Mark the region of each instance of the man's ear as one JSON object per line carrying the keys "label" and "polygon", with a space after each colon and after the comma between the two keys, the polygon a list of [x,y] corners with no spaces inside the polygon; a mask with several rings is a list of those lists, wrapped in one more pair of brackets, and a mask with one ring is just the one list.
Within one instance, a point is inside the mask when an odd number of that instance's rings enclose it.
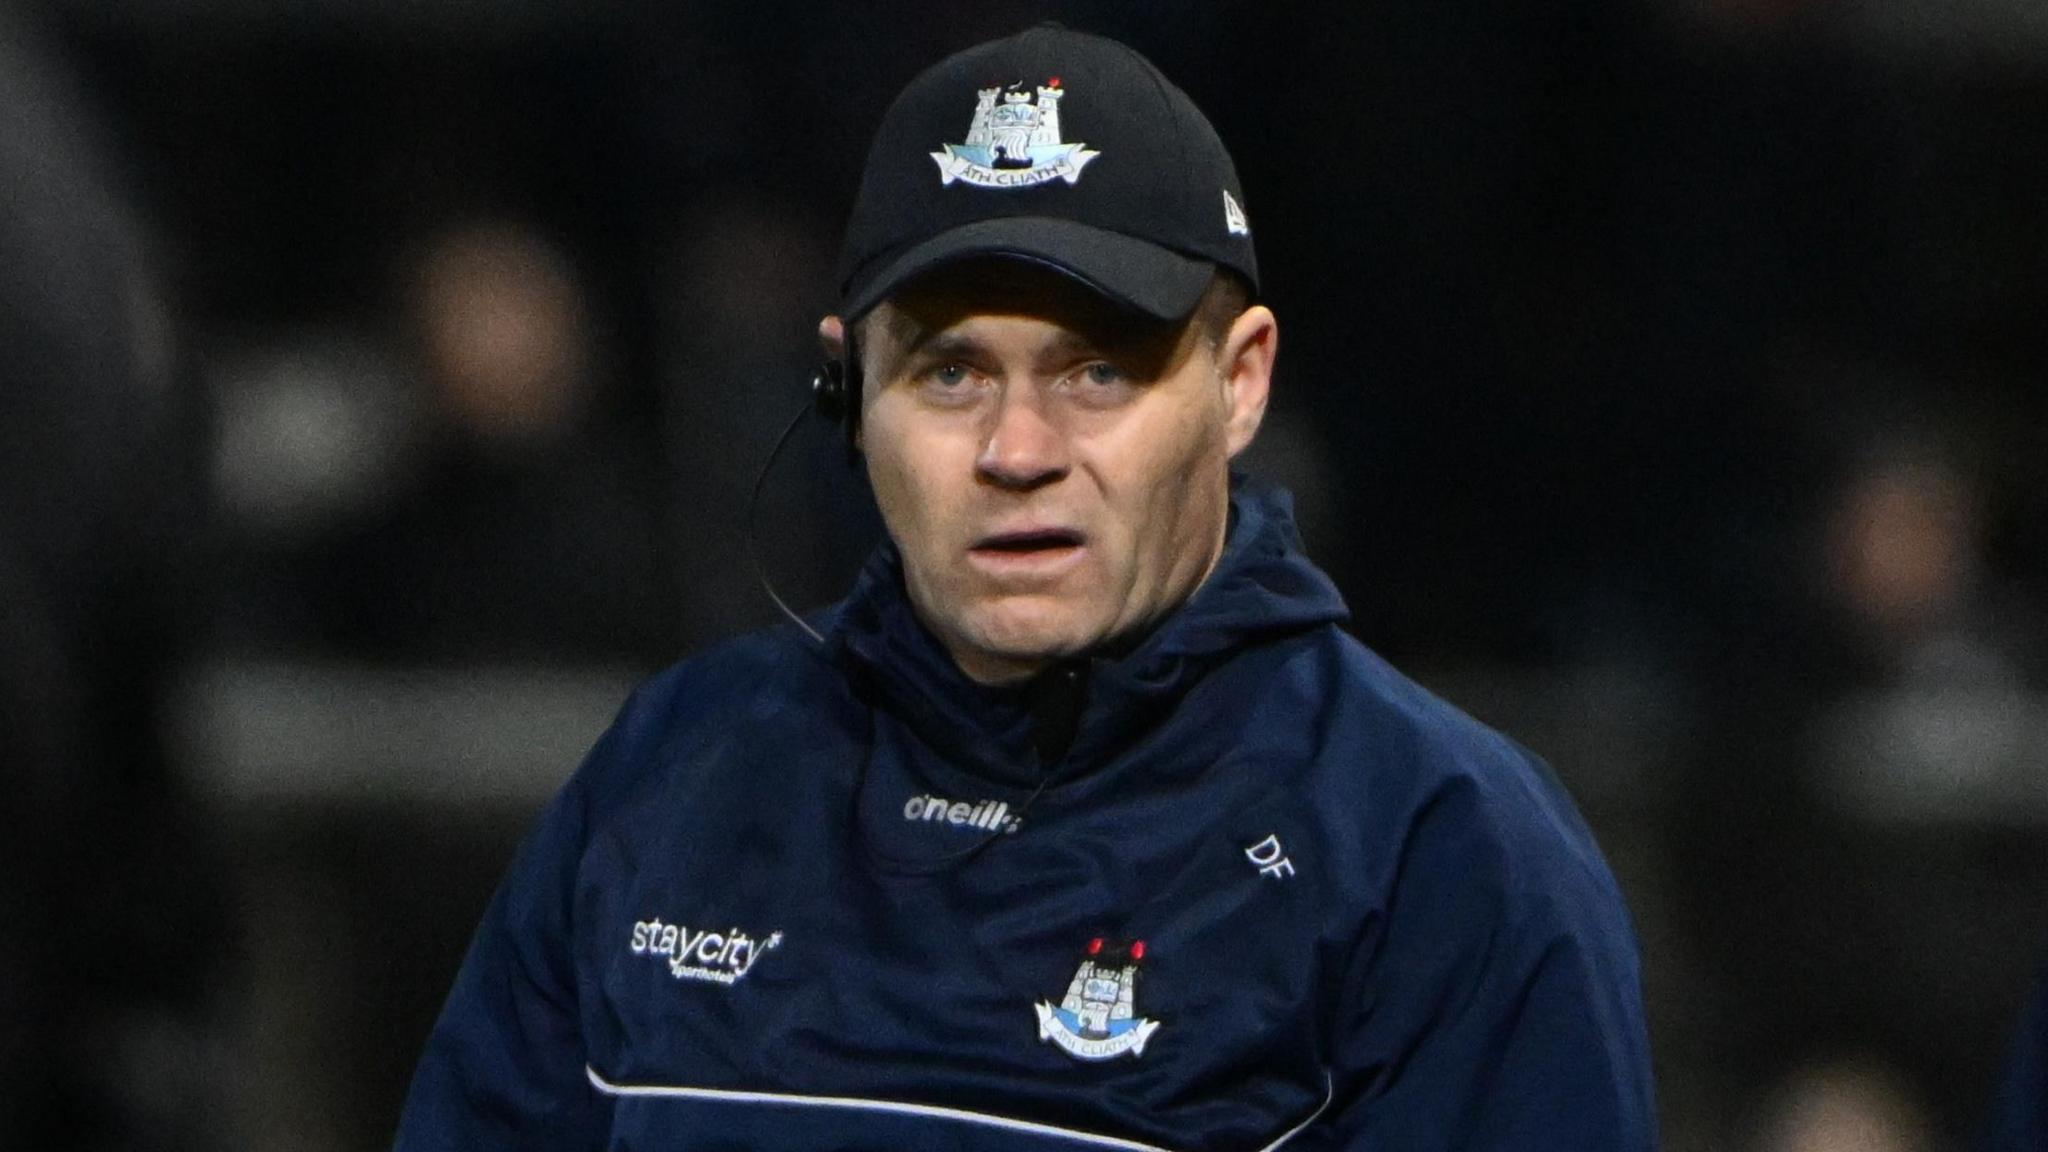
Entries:
{"label": "man's ear", "polygon": [[818,333],[825,358],[830,361],[844,363],[845,355],[845,327],[840,317],[836,315],[828,315],[819,320]]}
{"label": "man's ear", "polygon": [[[849,355],[846,326],[840,316],[829,314],[820,320],[817,332],[826,361],[840,365],[842,381],[858,382],[858,375],[855,365],[848,363]],[[851,445],[856,453],[864,449],[863,431],[864,425],[858,406],[864,402],[856,383],[846,388],[842,403],[847,406],[844,418],[851,433]]]}
{"label": "man's ear", "polygon": [[1265,414],[1279,341],[1277,319],[1268,307],[1256,305],[1246,309],[1233,323],[1220,346],[1218,354],[1227,407],[1226,441],[1229,455],[1234,458],[1252,442]]}

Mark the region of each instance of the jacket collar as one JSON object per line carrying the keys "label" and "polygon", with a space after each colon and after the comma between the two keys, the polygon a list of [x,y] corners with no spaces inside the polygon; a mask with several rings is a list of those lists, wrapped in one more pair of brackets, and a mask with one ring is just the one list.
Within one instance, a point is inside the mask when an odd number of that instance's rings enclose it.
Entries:
{"label": "jacket collar", "polygon": [[[1344,619],[1348,613],[1334,584],[1303,555],[1288,492],[1270,483],[1234,476],[1230,523],[1223,556],[1196,592],[1125,655],[1088,657],[1073,669],[1085,691],[1073,740],[1059,773],[1064,780],[1110,760],[1161,722],[1204,675],[1241,649]],[[1042,713],[1046,685],[992,688],[970,681],[916,616],[903,585],[900,555],[886,540],[870,559],[828,633],[829,649],[872,702],[899,718],[926,743],[959,767],[1010,784],[1033,784],[1055,765],[1041,765],[1034,744],[1034,705]]]}

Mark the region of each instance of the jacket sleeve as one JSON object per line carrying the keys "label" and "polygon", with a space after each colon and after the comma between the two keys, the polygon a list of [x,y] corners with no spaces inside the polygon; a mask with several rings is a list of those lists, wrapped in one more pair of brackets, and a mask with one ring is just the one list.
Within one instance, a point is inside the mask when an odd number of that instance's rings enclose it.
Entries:
{"label": "jacket sleeve", "polygon": [[2048,968],[2044,968],[2024,1015],[1994,1101],[1985,1142],[1986,1152],[2035,1152],[2048,1147]]}
{"label": "jacket sleeve", "polygon": [[[552,802],[527,838],[485,914],[419,1062],[402,1114],[395,1147],[400,1152],[597,1149],[609,1138],[610,1105],[587,1080],[574,955],[573,914],[576,879],[588,836],[587,765]],[[608,735],[590,759],[597,762],[615,737]]]}
{"label": "jacket sleeve", "polygon": [[1655,1113],[1635,940],[1616,886],[1569,802],[1531,757],[1505,788],[1463,777],[1450,780],[1414,809],[1386,881],[1383,912],[1369,931],[1346,993],[1357,1014],[1339,1035],[1338,1147],[1406,1152],[1647,1152],[1656,1146]]}

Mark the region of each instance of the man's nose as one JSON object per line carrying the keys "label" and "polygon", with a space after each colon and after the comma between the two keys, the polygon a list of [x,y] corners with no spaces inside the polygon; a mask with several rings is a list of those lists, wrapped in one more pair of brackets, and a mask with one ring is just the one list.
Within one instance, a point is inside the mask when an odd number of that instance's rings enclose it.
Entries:
{"label": "man's nose", "polygon": [[1031,489],[1056,480],[1065,474],[1069,465],[1067,438],[1055,415],[1047,410],[1048,400],[1030,383],[1015,383],[1000,389],[992,412],[989,431],[976,461],[977,473],[986,480],[1004,488]]}

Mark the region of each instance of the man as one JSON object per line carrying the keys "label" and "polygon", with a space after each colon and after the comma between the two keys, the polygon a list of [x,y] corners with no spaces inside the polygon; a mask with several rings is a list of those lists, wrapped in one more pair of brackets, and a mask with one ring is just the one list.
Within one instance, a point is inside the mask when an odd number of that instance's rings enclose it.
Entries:
{"label": "man", "polygon": [[488,913],[420,1066],[398,1139],[400,1148],[1127,1148],[1649,1149],[1654,1123],[1634,945],[1614,883],[1566,797],[1531,756],[1407,682],[1341,631],[1337,591],[1300,553],[1285,494],[1229,472],[1263,415],[1277,346],[1234,168],[1209,124],[1149,63],[1119,44],[1047,26],[955,55],[911,83],[881,124],[845,241],[841,315],[820,325],[890,538],[810,641],[795,627],[745,638],[680,665],[643,687],[544,817]]}

